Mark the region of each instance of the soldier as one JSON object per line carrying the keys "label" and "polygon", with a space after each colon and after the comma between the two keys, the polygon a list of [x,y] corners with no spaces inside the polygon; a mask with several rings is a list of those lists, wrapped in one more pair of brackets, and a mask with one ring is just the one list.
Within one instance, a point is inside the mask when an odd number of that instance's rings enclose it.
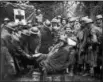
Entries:
{"label": "soldier", "polygon": [[45,24],[41,27],[43,28],[40,28],[41,34],[42,34],[41,37],[42,37],[41,41],[41,45],[40,52],[43,53],[48,53],[49,52],[49,48],[52,44],[53,37],[52,36],[52,29],[51,22],[48,20],[47,20],[43,23]]}
{"label": "soldier", "polygon": [[43,22],[43,15],[41,14],[41,10],[39,9],[38,8],[36,18],[36,22],[41,25]]}
{"label": "soldier", "polygon": [[4,18],[4,23],[1,25],[1,29],[7,25],[10,20],[8,19],[10,18]]}
{"label": "soldier", "polygon": [[[11,55],[13,59],[15,68],[16,70],[16,74],[20,73],[21,72],[20,63],[22,58],[22,57],[26,57],[28,60],[30,58],[29,54],[25,52],[22,48],[20,39],[21,37],[18,33],[17,31],[17,33],[13,33],[13,32],[12,28],[11,30],[12,26],[9,27],[9,25],[7,25],[7,30],[6,30],[9,35],[5,35],[5,37],[3,33],[2,34],[3,39],[2,37],[4,43],[5,41],[5,44],[4,44],[8,49],[8,50]],[[18,62],[19,60],[20,62]]]}
{"label": "soldier", "polygon": [[60,30],[60,26],[58,26],[58,20],[54,18],[53,17],[52,22],[51,20],[53,30],[57,31]]}
{"label": "soldier", "polygon": [[97,37],[98,35],[98,37],[99,42],[101,37],[103,25],[103,20],[101,19],[103,19],[102,15],[97,15],[96,18],[96,26],[98,27],[97,30],[99,31]]}
{"label": "soldier", "polygon": [[62,20],[61,18],[61,32],[65,31],[66,25],[67,25],[67,21],[64,17]]}
{"label": "soldier", "polygon": [[102,28],[103,24],[103,19],[102,15],[97,15],[96,18],[96,26]]}
{"label": "soldier", "polygon": [[33,27],[29,29],[29,35],[30,33],[29,42],[29,48],[30,48],[29,52],[32,54],[39,53],[39,49],[41,45],[41,34],[40,30],[36,27]]}
{"label": "soldier", "polygon": [[[40,55],[39,53],[39,58],[36,60],[41,61],[40,63],[44,69],[44,71],[45,69],[47,73],[59,73],[60,71],[64,71],[68,66],[69,64],[70,66],[71,61],[70,63],[71,59],[69,62],[68,56],[69,58],[69,54],[74,54],[74,52],[71,52],[71,50],[73,46],[67,43],[67,36],[65,35],[60,35],[60,41],[53,47],[49,53],[44,55],[43,54]],[[43,56],[44,56],[46,57],[44,58]],[[42,59],[43,57],[44,59]]]}
{"label": "soldier", "polygon": [[52,30],[51,23],[48,19],[44,22],[44,26],[50,29],[51,32]]}
{"label": "soldier", "polygon": [[90,73],[93,77],[94,75],[95,70],[94,72],[94,70],[97,66],[97,60],[98,52],[97,54],[98,50],[98,37],[97,39],[98,36],[97,35],[99,30],[98,27],[97,27],[93,24],[93,20],[92,19],[88,19],[89,22],[92,22],[88,24],[88,25],[90,29],[90,35],[91,33],[90,41],[90,45],[88,49],[88,58],[89,62],[88,62],[90,66]]}
{"label": "soldier", "polygon": [[[102,38],[103,28],[103,19],[102,15],[97,15],[96,18],[96,26],[98,27],[95,27],[95,31],[99,45],[98,43],[98,50],[97,63],[97,67],[95,67],[95,75],[96,75],[99,76],[97,75],[101,76],[100,73],[100,71],[102,67],[102,58],[101,60],[102,54],[102,48],[101,43],[102,45],[102,40],[103,36]],[[97,72],[97,70],[98,70],[98,71]]]}
{"label": "soldier", "polygon": [[24,69],[25,72],[26,70],[29,71],[29,70],[28,66],[32,66],[34,70],[36,67],[37,69],[37,64],[34,58],[33,60],[32,57],[33,53],[34,54],[39,52],[40,44],[41,44],[40,41],[41,39],[40,32],[37,27],[30,27],[32,28],[24,29],[23,29],[21,34],[20,43],[22,45],[20,45],[23,51],[24,49],[25,53],[29,54],[30,55],[28,56],[32,58],[28,58],[26,57],[21,56],[21,60],[20,58],[21,62],[21,64]]}
{"label": "soldier", "polygon": [[52,21],[52,32],[54,40],[54,42],[55,44],[58,40],[58,36],[60,32],[60,28],[62,27],[58,26],[58,20],[54,18],[55,19],[52,19],[51,23]]}
{"label": "soldier", "polygon": [[[84,68],[85,70],[85,66],[83,65],[84,63],[85,57],[88,51],[87,49],[89,45],[87,44],[88,42],[86,41],[90,39],[88,38],[90,34],[89,30],[90,31],[88,28],[89,27],[86,27],[89,22],[88,23],[88,18],[87,17],[83,17],[82,16],[81,20],[80,24],[81,22],[81,27],[80,31],[79,31],[77,36],[78,38],[78,48],[79,48],[78,52],[79,50],[78,55],[78,59],[79,67],[79,71],[83,71]],[[84,66],[83,70],[82,67],[82,66]],[[84,50],[85,50],[85,51],[84,52]]]}
{"label": "soldier", "polygon": [[79,22],[79,18],[77,19],[76,20],[74,26],[75,31],[74,29],[75,33],[76,35],[79,30],[80,30],[80,26],[81,27]]}
{"label": "soldier", "polygon": [[[1,68],[2,66],[1,71],[2,71],[1,76],[3,80],[4,78],[5,77],[9,74],[13,74],[11,73],[15,74],[15,71],[14,62],[12,58],[10,53],[9,52],[8,47],[6,45],[7,43],[8,45],[11,38],[11,35],[13,31],[13,30],[7,27],[8,26],[8,22],[6,25],[2,27],[1,34]],[[11,72],[8,71],[12,70],[11,71]],[[6,64],[6,65],[5,66],[5,64]],[[10,68],[9,69],[9,67],[10,67]]]}

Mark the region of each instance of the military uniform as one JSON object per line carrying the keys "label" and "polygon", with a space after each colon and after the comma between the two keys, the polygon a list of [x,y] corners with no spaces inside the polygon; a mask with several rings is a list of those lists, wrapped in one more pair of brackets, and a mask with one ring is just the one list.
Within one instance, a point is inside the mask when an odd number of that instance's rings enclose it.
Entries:
{"label": "military uniform", "polygon": [[[88,54],[88,50],[91,45],[91,34],[90,30],[91,32],[89,25],[88,27],[88,23],[91,23],[91,21],[89,21],[89,19],[85,17],[81,20],[85,23],[83,23],[80,30],[77,35],[78,39],[78,46],[77,44],[78,48],[78,61],[79,67],[81,70],[80,71],[84,70],[82,71],[87,72],[90,70],[87,71],[88,68],[87,67],[90,67],[86,65],[90,65],[88,64],[90,63],[88,58],[91,56]],[[87,70],[82,69],[81,66],[85,68],[86,66],[86,69]]]}
{"label": "military uniform", "polygon": [[[69,62],[69,55],[68,55],[70,51],[68,51],[69,50],[69,47],[67,46],[67,44],[64,43],[65,46],[61,47],[61,48],[58,48],[58,50],[57,51],[56,50],[51,53],[52,55],[49,54],[47,56],[45,56],[45,59],[44,59],[40,62],[42,67],[45,68],[46,71],[47,71],[47,73],[56,73],[65,70],[68,67],[68,65],[70,65],[70,63],[68,63]],[[56,51],[56,52],[55,52]],[[65,53],[65,54],[64,54]],[[49,55],[50,55],[50,56]]]}
{"label": "military uniform", "polygon": [[47,27],[43,26],[44,27],[40,28],[41,34],[41,43],[40,52],[43,53],[47,54],[49,52],[49,48],[52,44],[53,39],[51,30]]}
{"label": "military uniform", "polygon": [[44,15],[40,14],[36,16],[36,21],[38,24],[42,24],[43,20],[43,16]]}
{"label": "military uniform", "polygon": [[[96,18],[96,23],[97,29],[96,27],[95,31],[97,38],[98,42],[97,49],[98,54],[97,52],[97,66],[95,67],[96,71],[95,69],[95,76],[96,74],[100,75],[100,69],[101,71],[100,66],[102,66],[102,62],[103,62],[101,58],[102,58],[102,53],[103,55],[102,48],[102,40],[103,36],[102,38],[103,28],[103,19],[102,15],[97,15]],[[96,68],[98,68],[98,72],[97,69]],[[98,22],[98,20],[99,20],[99,21]]]}
{"label": "military uniform", "polygon": [[[4,79],[7,75],[12,74],[16,73],[15,72],[15,68],[13,64],[14,62],[12,57],[8,49],[7,44],[10,44],[11,37],[11,34],[7,31],[6,26],[2,28],[1,33],[1,70],[2,74],[1,72],[1,78]],[[8,45],[10,46],[12,45]]]}
{"label": "military uniform", "polygon": [[[20,42],[20,37],[15,34],[10,33],[12,34],[10,34],[7,29],[6,31],[5,29],[6,33],[7,34],[3,34],[5,32],[2,32],[2,42],[3,40],[4,46],[6,46],[8,49],[8,51],[11,55],[13,59],[16,71],[18,73],[21,71],[20,64],[22,61],[21,61],[23,57],[28,59],[29,55],[22,49]],[[9,28],[9,30],[10,30],[10,29]]]}

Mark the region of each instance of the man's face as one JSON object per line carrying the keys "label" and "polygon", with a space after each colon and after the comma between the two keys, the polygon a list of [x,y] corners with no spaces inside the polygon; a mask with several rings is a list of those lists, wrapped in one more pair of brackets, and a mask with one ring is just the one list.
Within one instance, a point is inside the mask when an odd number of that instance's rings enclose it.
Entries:
{"label": "man's face", "polygon": [[57,24],[58,23],[54,22],[52,24],[53,28],[55,26],[57,26]]}
{"label": "man's face", "polygon": [[82,20],[80,24],[82,25],[80,26],[85,26],[85,22],[83,21]]}
{"label": "man's face", "polygon": [[60,34],[60,39],[64,41],[66,40],[67,36],[66,34],[62,34],[61,36]]}
{"label": "man's face", "polygon": [[74,22],[70,22],[70,26],[73,26],[74,24]]}
{"label": "man's face", "polygon": [[103,22],[102,19],[98,19],[96,22],[99,24],[101,24]]}
{"label": "man's face", "polygon": [[6,21],[4,21],[5,26],[8,22]]}
{"label": "man's face", "polygon": [[79,22],[75,22],[75,25],[74,26],[76,30],[79,30],[81,26]]}
{"label": "man's face", "polygon": [[66,24],[66,20],[62,20],[62,24],[65,25]]}

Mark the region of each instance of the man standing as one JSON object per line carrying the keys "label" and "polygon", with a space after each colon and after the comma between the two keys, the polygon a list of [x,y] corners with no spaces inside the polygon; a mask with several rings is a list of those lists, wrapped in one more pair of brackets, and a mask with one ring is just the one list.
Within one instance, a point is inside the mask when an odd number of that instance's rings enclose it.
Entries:
{"label": "man standing", "polygon": [[43,53],[47,54],[49,52],[49,48],[52,44],[52,29],[51,22],[48,20],[47,19],[44,23],[44,25],[40,28],[42,40],[41,38],[41,45],[40,52]]}
{"label": "man standing", "polygon": [[[102,58],[102,54],[103,54],[102,50],[103,50],[102,46],[103,34],[102,35],[103,31],[103,19],[102,15],[97,15],[96,18],[96,22],[97,30],[98,30],[96,34],[97,35],[98,43],[99,43],[98,46],[98,52],[97,63],[97,67],[98,69],[96,70],[103,70],[102,65],[103,62],[101,58]],[[101,72],[96,72],[99,73],[97,74],[101,76],[100,73]]]}
{"label": "man standing", "polygon": [[78,60],[80,69],[83,65],[83,68],[85,68],[80,70],[87,71],[84,69],[88,66],[86,66],[87,62],[86,58],[88,53],[88,49],[90,41],[90,30],[88,26],[86,25],[90,23],[90,20],[89,22],[87,17],[83,17],[82,16],[81,20],[80,24],[81,22],[81,27],[80,32],[79,32],[77,37],[78,37],[79,44],[78,45],[79,49],[78,58],[79,62]]}
{"label": "man standing", "polygon": [[38,25],[41,25],[43,22],[43,15],[41,14],[41,10],[39,8],[37,11],[36,19],[36,23],[37,21]]}
{"label": "man standing", "polygon": [[30,34],[29,39],[29,43],[28,47],[29,45],[29,50],[30,54],[32,54],[39,53],[39,49],[41,45],[41,34],[40,30],[36,27],[33,27],[29,29],[29,34]]}

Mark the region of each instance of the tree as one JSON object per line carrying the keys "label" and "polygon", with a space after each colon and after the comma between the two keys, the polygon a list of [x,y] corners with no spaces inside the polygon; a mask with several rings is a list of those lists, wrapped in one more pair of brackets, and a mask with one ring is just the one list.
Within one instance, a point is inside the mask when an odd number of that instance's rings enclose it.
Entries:
{"label": "tree", "polygon": [[82,12],[81,16],[82,15],[86,16],[87,15],[93,19],[95,19],[95,16],[99,14],[102,14],[103,16],[103,2],[101,1],[79,1],[80,3],[77,8],[76,11],[77,15],[80,15],[81,11]]}
{"label": "tree", "polygon": [[37,2],[38,1],[34,2],[31,1],[30,3],[36,7],[36,9],[41,9],[41,10],[43,14],[45,19],[49,19],[50,20],[54,17],[58,15],[63,15],[64,11],[63,13],[64,9],[63,7],[65,6],[63,4],[65,3],[62,1],[44,1],[46,2],[42,1],[44,2],[39,1]]}

